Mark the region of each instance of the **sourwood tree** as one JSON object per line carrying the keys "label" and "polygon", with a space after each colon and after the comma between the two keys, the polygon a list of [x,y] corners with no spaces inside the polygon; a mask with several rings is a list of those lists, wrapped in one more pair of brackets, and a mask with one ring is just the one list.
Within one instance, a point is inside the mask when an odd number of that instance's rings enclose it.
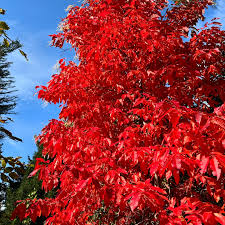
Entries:
{"label": "sourwood tree", "polygon": [[38,171],[43,189],[47,192],[57,187],[58,191],[54,198],[20,200],[11,218],[18,216],[21,220],[28,217],[34,222],[39,215],[48,217],[44,224],[72,225],[77,224],[163,224],[173,225],[184,224],[201,225],[225,224],[224,208],[225,204],[225,175],[225,157],[224,153],[225,143],[225,95],[224,91],[225,81],[224,70],[225,48],[225,34],[216,19],[199,30],[195,25],[203,16],[205,8],[213,4],[213,0],[178,0],[173,4],[165,0],[89,0],[81,7],[72,7],[61,25],[61,32],[52,35],[52,45],[61,48],[65,43],[69,43],[79,58],[79,65],[72,61],[59,60],[60,72],[53,75],[47,86],[39,86],[38,97],[50,103],[61,103],[62,108],[58,120],[54,119],[45,127],[37,138],[43,146],[43,158],[37,159],[36,166],[30,176],[34,176]]}

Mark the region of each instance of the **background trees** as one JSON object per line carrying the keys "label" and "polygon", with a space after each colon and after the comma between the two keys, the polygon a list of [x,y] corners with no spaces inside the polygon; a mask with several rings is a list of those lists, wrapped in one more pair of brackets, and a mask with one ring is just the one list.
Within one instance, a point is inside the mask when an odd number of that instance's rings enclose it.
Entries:
{"label": "background trees", "polygon": [[204,9],[214,3],[210,0],[194,1],[179,1],[179,4],[170,5],[164,0],[153,1],[133,0],[89,0],[85,6],[71,8],[68,15],[63,21],[61,26],[62,32],[51,36],[53,45],[61,48],[66,41],[76,50],[80,62],[79,66],[71,61],[67,63],[61,58],[60,63],[60,73],[54,74],[47,86],[41,86],[38,97],[50,103],[62,103],[62,109],[58,120],[52,120],[42,131],[41,135],[37,138],[43,146],[42,158],[38,159],[32,175],[38,173],[45,192],[58,188],[56,197],[35,200],[29,199],[19,202],[13,214],[13,219],[17,216],[22,220],[29,217],[34,221],[40,216],[48,217],[46,224],[194,224],[224,224],[224,180],[225,160],[224,149],[225,118],[224,101],[224,68],[225,32],[220,29],[220,25],[215,21],[201,29],[196,29],[195,24],[203,17]]}
{"label": "background trees", "polygon": [[[4,45],[7,47],[9,47],[10,43],[16,42],[12,40],[7,34],[7,30],[11,29],[10,28],[6,22],[4,21],[0,21],[0,36],[3,40]],[[18,46],[20,54],[24,56],[26,59],[27,60],[28,60],[27,55],[26,53],[21,50],[21,46],[22,45]],[[5,9],[0,8],[0,14],[5,15],[6,11]]]}
{"label": "background trees", "polygon": [[[4,21],[0,21],[0,37],[2,42],[0,48],[0,74],[1,78],[0,91],[0,102],[1,106],[0,110],[0,123],[4,123],[11,120],[9,117],[5,118],[2,118],[2,115],[6,115],[12,113],[12,109],[15,107],[16,103],[16,97],[14,96],[10,96],[11,93],[15,91],[16,90],[12,90],[13,86],[12,85],[14,81],[12,79],[8,70],[9,66],[12,63],[6,62],[7,58],[6,58],[8,54],[18,49],[19,49],[20,53],[27,59],[27,57],[25,53],[20,49],[21,45],[18,41],[14,41],[8,37],[6,31],[10,29],[9,25]],[[11,132],[1,126],[0,129],[0,139],[1,139],[5,136],[7,136],[12,139],[18,141],[22,141],[21,139],[14,136],[13,136]],[[0,8],[0,14],[4,15],[6,11],[4,9]]]}
{"label": "background trees", "polygon": [[[7,36],[6,31],[9,30],[9,26],[4,21],[0,21],[0,82],[0,163],[0,176],[1,180],[0,185],[0,211],[4,209],[5,201],[5,192],[7,185],[11,183],[15,180],[17,180],[24,171],[23,164],[19,161],[19,157],[15,158],[11,157],[7,157],[2,154],[2,140],[5,136],[15,141],[22,141],[21,139],[13,135],[4,125],[11,121],[10,115],[13,111],[16,105],[16,96],[14,95],[15,91],[13,83],[15,82],[12,76],[10,76],[9,67],[11,63],[7,61],[7,56],[14,51],[19,49],[22,55],[21,44],[17,41],[13,41]],[[5,14],[5,10],[0,8],[0,14]]]}
{"label": "background trees", "polygon": [[[11,94],[15,92],[15,90],[13,84],[14,82],[13,77],[10,76],[9,67],[11,63],[7,61],[7,55],[21,47],[21,45],[17,40],[16,42],[12,42],[9,46],[7,46],[3,43],[1,43],[0,48],[0,100],[0,110],[1,126],[5,123],[10,120],[10,118],[6,116],[13,112],[12,110],[15,108],[16,104],[16,97]],[[0,138],[2,139],[3,137],[8,136],[13,139],[12,134],[11,135],[5,130],[1,127],[0,129]]]}
{"label": "background trees", "polygon": [[[14,140],[21,141],[21,139],[16,137],[9,131],[2,125],[6,123],[11,120],[9,117],[13,110],[16,104],[16,96],[13,95],[15,91],[13,84],[14,82],[13,77],[10,76],[9,70],[10,62],[7,62],[7,55],[21,47],[20,43],[16,41],[17,42],[13,42],[7,47],[4,43],[0,44],[0,118],[1,122],[0,129],[0,143],[5,136],[9,138]],[[2,144],[0,144],[0,175],[1,180],[0,185],[0,211],[4,208],[5,202],[5,191],[7,187],[7,183],[10,183],[19,178],[24,171],[23,164],[19,161],[19,157],[16,158],[4,156],[2,152]]]}
{"label": "background trees", "polygon": [[53,197],[55,194],[54,190],[46,194],[42,188],[42,183],[38,179],[38,174],[33,177],[28,177],[29,175],[32,171],[36,162],[36,158],[41,158],[42,156],[42,147],[38,145],[37,146],[37,152],[35,152],[32,159],[29,159],[28,163],[25,168],[25,173],[20,175],[20,178],[13,182],[7,187],[6,191],[6,195],[5,210],[1,212],[0,217],[1,217],[0,224],[1,225],[9,224],[16,225],[24,224],[28,225],[29,224],[31,225],[36,224],[40,225],[43,224],[46,219],[46,218],[43,217],[39,218],[33,223],[30,218],[28,218],[22,222],[18,219],[18,218],[12,221],[11,222],[10,218],[15,207],[15,205],[18,200],[30,198],[31,199],[41,198],[42,199],[46,197]]}

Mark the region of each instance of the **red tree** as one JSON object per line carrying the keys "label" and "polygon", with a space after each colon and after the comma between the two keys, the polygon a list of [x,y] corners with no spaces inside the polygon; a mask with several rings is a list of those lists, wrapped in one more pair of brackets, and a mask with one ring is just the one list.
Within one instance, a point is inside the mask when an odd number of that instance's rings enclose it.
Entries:
{"label": "red tree", "polygon": [[225,163],[225,103],[225,74],[224,68],[225,50],[225,33],[215,21],[201,29],[195,29],[196,22],[203,17],[204,9],[212,4],[212,0],[181,0],[172,6],[165,0],[90,0],[81,7],[72,7],[63,22],[62,32],[52,35],[53,45],[61,48],[65,42],[69,43],[79,57],[79,66],[72,61],[66,63],[62,58],[60,62],[60,73],[53,75],[47,86],[41,86],[38,97],[51,103],[62,103],[62,109],[58,120],[52,120],[43,130],[38,139],[44,147],[43,154],[44,159],[39,159],[32,174],[39,172],[39,179],[43,181],[42,185],[46,192],[56,188],[58,193],[54,199],[29,199],[19,202],[12,217],[19,215],[22,220],[29,215],[33,221],[40,215],[48,217],[46,224],[74,225],[79,224],[186,224],[200,225],[225,224],[224,208],[225,204],[224,177]]}

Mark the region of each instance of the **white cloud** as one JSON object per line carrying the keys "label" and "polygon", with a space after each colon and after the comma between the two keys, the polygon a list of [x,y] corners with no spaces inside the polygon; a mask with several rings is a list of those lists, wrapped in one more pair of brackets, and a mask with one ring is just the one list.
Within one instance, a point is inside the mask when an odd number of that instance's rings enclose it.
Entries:
{"label": "white cloud", "polygon": [[41,106],[43,107],[41,108],[46,108],[47,107],[49,103],[47,101],[43,101]]}
{"label": "white cloud", "polygon": [[[44,85],[50,78],[53,72],[52,68],[56,61],[57,54],[53,55],[52,52],[53,52],[48,45],[47,41],[45,40],[48,32],[43,32],[35,34],[28,34],[29,37],[25,40],[21,40],[25,47],[22,48],[27,55],[29,60],[28,63],[23,56],[17,51],[13,52],[9,57],[8,60],[13,62],[10,69],[11,74],[15,79],[15,85],[17,90],[18,90],[17,94],[21,100],[32,100],[36,91],[34,86],[40,85]],[[56,53],[58,51],[55,49]]]}
{"label": "white cloud", "polygon": [[17,142],[12,140],[8,138],[7,137],[6,141],[8,144],[14,147],[17,145]]}

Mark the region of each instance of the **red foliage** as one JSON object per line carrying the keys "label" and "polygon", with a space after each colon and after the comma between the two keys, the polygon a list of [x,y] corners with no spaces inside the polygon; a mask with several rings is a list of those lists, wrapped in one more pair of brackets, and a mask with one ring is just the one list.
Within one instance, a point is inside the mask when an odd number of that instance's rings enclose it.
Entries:
{"label": "red foliage", "polygon": [[[55,188],[58,192],[54,199],[24,200],[29,206],[26,210],[25,217],[29,216],[34,220],[41,215],[48,217],[46,224],[72,225],[77,224],[108,224],[165,224],[172,225],[185,224],[200,225],[225,224],[224,208],[225,204],[225,193],[224,189],[225,179],[225,103],[225,72],[224,68],[225,52],[225,33],[215,21],[201,29],[194,28],[197,21],[203,17],[204,9],[212,4],[212,0],[190,1],[183,0],[177,5],[168,5],[166,0],[90,0],[82,7],[72,7],[63,22],[62,32],[52,36],[53,46],[62,47],[65,41],[71,45],[79,57],[79,66],[71,61],[67,63],[60,59],[60,73],[54,75],[46,87],[40,87],[38,98],[53,103],[62,103],[62,109],[58,120],[52,120],[43,130],[38,139],[44,147],[43,159],[39,159],[32,175],[39,171],[39,179],[43,181],[42,185],[46,192]],[[13,218],[25,209],[24,203],[20,203],[15,210]],[[190,32],[192,37],[188,39]]]}

